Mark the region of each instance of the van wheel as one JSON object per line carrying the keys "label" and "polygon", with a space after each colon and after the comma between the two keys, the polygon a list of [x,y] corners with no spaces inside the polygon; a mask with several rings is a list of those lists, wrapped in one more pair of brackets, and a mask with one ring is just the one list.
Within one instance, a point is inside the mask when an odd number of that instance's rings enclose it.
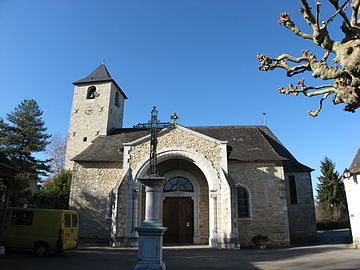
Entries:
{"label": "van wheel", "polygon": [[43,257],[48,255],[49,249],[49,245],[48,247],[47,243],[41,242],[40,243],[36,243],[34,247],[34,254],[38,257]]}

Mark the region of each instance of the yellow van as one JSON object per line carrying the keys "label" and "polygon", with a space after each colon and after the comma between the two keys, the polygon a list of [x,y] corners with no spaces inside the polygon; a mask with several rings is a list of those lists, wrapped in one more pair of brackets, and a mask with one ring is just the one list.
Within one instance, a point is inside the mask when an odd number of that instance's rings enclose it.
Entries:
{"label": "yellow van", "polygon": [[1,235],[2,240],[5,248],[11,248],[30,249],[34,251],[35,255],[40,256],[46,256],[50,250],[57,253],[61,253],[67,249],[76,248],[78,245],[78,239],[79,221],[77,212],[68,210],[44,209],[20,208],[14,208],[8,207],[6,216]]}

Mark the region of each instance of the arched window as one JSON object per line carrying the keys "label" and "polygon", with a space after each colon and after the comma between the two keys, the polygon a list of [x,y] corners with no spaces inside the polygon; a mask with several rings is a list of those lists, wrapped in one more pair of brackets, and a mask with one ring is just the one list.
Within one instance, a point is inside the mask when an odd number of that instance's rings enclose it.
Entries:
{"label": "arched window", "polygon": [[193,192],[194,190],[193,186],[190,181],[183,177],[174,177],[167,182],[164,187],[163,192],[173,192],[180,191]]}
{"label": "arched window", "polygon": [[95,99],[96,93],[96,87],[94,86],[90,86],[87,91],[87,94],[86,99]]}
{"label": "arched window", "polygon": [[239,186],[235,189],[237,189],[237,193],[238,211],[238,217],[241,218],[248,218],[250,217],[249,204],[249,195],[247,189],[242,186]]}

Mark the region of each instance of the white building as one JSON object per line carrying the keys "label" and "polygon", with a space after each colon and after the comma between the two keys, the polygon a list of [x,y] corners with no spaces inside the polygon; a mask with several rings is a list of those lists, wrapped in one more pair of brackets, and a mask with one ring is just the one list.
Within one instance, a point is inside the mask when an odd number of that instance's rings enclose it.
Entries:
{"label": "white building", "polygon": [[344,183],[346,192],[348,208],[350,220],[353,242],[354,247],[360,248],[360,207],[359,209],[360,203],[360,187],[359,183],[360,179],[360,147],[349,169],[344,171]]}

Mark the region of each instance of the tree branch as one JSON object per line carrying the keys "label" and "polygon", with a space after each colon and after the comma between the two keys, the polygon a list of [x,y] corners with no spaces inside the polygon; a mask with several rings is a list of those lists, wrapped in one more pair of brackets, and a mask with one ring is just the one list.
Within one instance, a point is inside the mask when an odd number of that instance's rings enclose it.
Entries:
{"label": "tree branch", "polygon": [[289,13],[282,13],[280,14],[279,23],[287,28],[297,35],[305,39],[309,39],[311,40],[313,39],[313,35],[302,32],[295,24],[290,18]]}
{"label": "tree branch", "polygon": [[316,111],[310,110],[308,111],[309,115],[313,116],[311,117],[316,117],[321,110],[322,108],[322,104],[325,99],[331,94],[329,93],[325,93],[327,94],[323,94],[325,95],[321,98],[319,106]]}
{"label": "tree branch", "polygon": [[353,27],[357,27],[358,25],[357,18],[360,4],[360,0],[353,0],[352,3],[351,8],[352,6],[352,11],[351,24]]}
{"label": "tree branch", "polygon": [[[305,96],[310,97],[327,93],[334,93],[334,89],[332,84],[325,85],[319,86],[306,86],[304,82],[306,80],[302,79],[301,80],[297,82],[297,86],[294,87],[291,83],[288,88],[282,87],[281,87],[277,90],[281,93],[288,95],[288,94],[292,94],[296,96],[300,93],[303,93]],[[317,90],[319,91],[307,92],[310,90]],[[328,88],[323,90],[319,90],[319,89]]]}
{"label": "tree branch", "polygon": [[316,1],[316,23],[318,28],[320,28],[319,20],[321,19],[319,19],[320,15],[320,9],[321,3],[318,1]]}
{"label": "tree branch", "polygon": [[[289,88],[286,88],[282,87],[278,89],[279,92],[285,94],[292,94],[296,96],[300,93],[303,93],[305,96],[310,97],[319,95],[323,95],[323,96],[320,101],[320,104],[316,111],[310,110],[308,112],[310,116],[316,117],[321,110],[322,108],[322,102],[331,94],[336,92],[333,85],[311,86],[307,87],[304,82],[304,79],[301,79],[294,88],[293,84],[289,84]],[[308,92],[310,90],[316,90],[318,91]],[[324,90],[319,90],[317,89],[322,89]],[[327,89],[323,89],[324,88],[328,88]]]}
{"label": "tree branch", "polygon": [[[310,69],[309,60],[307,57],[302,57],[296,58],[290,55],[286,54],[280,55],[279,57],[275,58],[271,58],[267,56],[262,54],[258,54],[257,57],[261,64],[261,66],[259,66],[259,70],[265,71],[272,70],[276,68],[282,68],[286,70],[287,70],[287,76],[291,77],[292,76]],[[305,62],[307,63],[303,64],[296,66],[291,66],[285,61],[289,61],[297,63]]]}
{"label": "tree branch", "polygon": [[313,31],[313,40],[316,45],[320,46],[325,49],[332,51],[332,47],[334,42],[331,39],[326,27],[328,25],[324,24],[320,26],[311,11],[311,8],[308,3],[307,0],[300,0],[304,8],[300,9],[300,11],[302,14],[305,21],[312,27]]}
{"label": "tree branch", "polygon": [[313,15],[311,11],[311,7],[309,5],[306,0],[300,0],[304,8],[299,11],[302,13],[305,20],[310,26],[316,25],[316,21],[314,16]]}
{"label": "tree branch", "polygon": [[330,3],[335,7],[336,11],[336,12],[328,21],[329,24],[330,20],[338,14],[340,14],[343,18],[345,24],[349,29],[351,28],[351,24],[346,14],[343,10],[343,9],[350,0],[348,0],[340,7],[338,3],[338,0],[329,0]]}
{"label": "tree branch", "polygon": [[[294,57],[288,54],[283,54],[274,59],[262,54],[258,54],[257,57],[261,64],[258,69],[265,71],[277,68],[285,69],[289,77],[308,71],[312,71],[311,76],[325,80],[333,79],[334,83],[320,86],[306,86],[303,79],[295,87],[291,84],[286,88],[278,88],[279,92],[286,94],[292,94],[297,95],[301,93],[308,97],[323,95],[320,101],[320,105],[318,109],[314,111],[310,110],[308,114],[315,116],[321,111],[323,101],[330,95],[334,93],[333,104],[346,103],[344,110],[353,112],[360,107],[360,23],[358,19],[358,14],[360,11],[360,0],[352,0],[351,6],[352,10],[351,21],[344,11],[349,5],[350,0],[341,0],[342,4],[339,7],[339,0],[328,0],[337,11],[325,22],[320,23],[321,18],[320,13],[321,2],[315,0],[316,8],[313,15],[312,9],[307,0],[300,0],[302,7],[300,11],[304,20],[308,23],[314,32],[311,34],[305,33],[300,30],[290,18],[289,13],[281,13],[279,23],[291,31],[296,35],[306,39],[311,39],[317,45],[323,48],[324,52],[320,61],[317,61],[316,56],[308,50],[302,51],[302,57]],[[327,27],[328,23],[332,21],[339,13],[343,20],[341,28],[346,37],[341,41],[335,41],[331,40]],[[336,56],[333,60],[336,66],[328,66],[328,60],[330,53],[334,53]]]}
{"label": "tree branch", "polygon": [[[258,54],[257,57],[261,64],[261,66],[259,66],[259,70],[265,71],[272,70],[276,68],[282,68],[287,70],[287,76],[292,77],[293,75],[301,73],[305,71],[313,71],[312,76],[316,78],[319,77],[326,80],[329,79],[333,79],[344,76],[347,76],[347,72],[342,69],[340,70],[336,67],[329,67],[325,61],[318,62],[314,54],[307,50],[302,51],[303,57],[297,58],[287,54],[283,54],[276,58],[271,58],[267,56],[262,54]],[[294,66],[290,66],[287,61],[298,63],[306,62],[300,65]],[[326,57],[326,52],[323,58]]]}

